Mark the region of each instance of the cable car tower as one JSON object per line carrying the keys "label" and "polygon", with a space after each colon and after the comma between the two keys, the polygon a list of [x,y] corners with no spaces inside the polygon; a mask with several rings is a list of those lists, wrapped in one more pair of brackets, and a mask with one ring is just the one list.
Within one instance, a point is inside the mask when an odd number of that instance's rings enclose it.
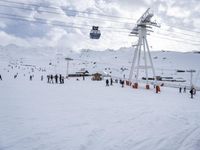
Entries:
{"label": "cable car tower", "polygon": [[[157,23],[156,22],[152,22],[151,20],[153,16],[153,13],[151,12],[149,7],[146,11],[140,18],[137,22],[135,27],[132,30],[130,34],[130,36],[135,36],[139,37],[139,39],[135,49],[134,55],[130,72],[128,82],[129,85],[130,83],[131,85],[132,81],[134,82],[133,86],[134,88],[138,88],[138,83],[139,73],[140,69],[146,70],[145,71],[146,89],[149,89],[149,77],[148,70],[151,69],[153,74],[154,82],[154,84],[157,84],[155,72],[155,68],[154,68],[152,59],[147,39],[147,35],[149,35],[149,32],[154,32],[150,29],[152,29],[152,27],[159,27]],[[133,76],[134,72],[136,72],[135,79],[133,80]],[[140,63],[142,63],[141,61],[143,60],[143,64]]]}

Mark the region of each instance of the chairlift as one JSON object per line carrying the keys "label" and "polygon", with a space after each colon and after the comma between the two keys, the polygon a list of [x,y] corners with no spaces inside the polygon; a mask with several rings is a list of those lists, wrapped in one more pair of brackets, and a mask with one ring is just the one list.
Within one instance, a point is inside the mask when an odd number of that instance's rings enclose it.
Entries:
{"label": "chairlift", "polygon": [[101,33],[98,26],[92,26],[92,28],[90,32],[90,39],[99,39],[101,35]]}

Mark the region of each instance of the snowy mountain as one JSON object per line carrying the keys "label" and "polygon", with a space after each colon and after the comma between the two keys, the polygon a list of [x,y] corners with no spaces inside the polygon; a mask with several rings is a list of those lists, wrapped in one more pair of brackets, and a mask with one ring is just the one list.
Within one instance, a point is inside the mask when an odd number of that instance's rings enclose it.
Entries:
{"label": "snowy mountain", "polygon": [[[113,76],[122,78],[123,76],[128,77],[134,53],[134,48],[121,48],[117,50],[108,49],[103,51],[96,51],[88,49],[83,49],[77,52],[63,49],[57,49],[50,47],[25,48],[14,45],[9,45],[5,47],[0,47],[0,53],[1,61],[2,61],[8,64],[11,60],[15,62],[21,60],[23,64],[30,65],[37,65],[35,66],[46,68],[48,73],[66,73],[66,62],[64,58],[69,57],[74,60],[70,62],[70,66],[69,70],[71,74],[79,71],[82,69],[88,70],[91,73],[100,72],[104,72]],[[152,56],[157,76],[172,76],[173,78],[187,80],[189,84],[190,77],[190,73],[184,72],[178,73],[177,70],[182,70],[186,71],[192,69],[196,70],[196,73],[194,75],[194,79],[199,85],[200,54],[196,52],[184,52],[186,53],[167,51],[153,51]],[[142,71],[140,76],[144,76],[144,72]],[[47,65],[51,62],[52,66]],[[151,73],[150,71],[150,76],[152,76]],[[0,67],[3,68],[3,66]]]}

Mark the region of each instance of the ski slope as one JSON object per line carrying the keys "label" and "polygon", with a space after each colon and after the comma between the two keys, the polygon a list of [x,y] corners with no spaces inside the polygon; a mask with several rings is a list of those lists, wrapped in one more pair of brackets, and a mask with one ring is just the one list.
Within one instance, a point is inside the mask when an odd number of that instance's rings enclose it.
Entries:
{"label": "ski slope", "polygon": [[[122,79],[123,75],[128,76],[134,51],[132,48],[123,48],[117,51],[110,50],[102,51],[82,50],[81,52],[65,51],[59,51],[52,48],[40,48],[28,49],[11,45],[4,47],[0,47],[0,73],[3,79],[0,83],[0,150],[106,150],[200,150],[200,97],[198,91],[193,100],[188,93],[179,93],[177,88],[161,87],[161,93],[156,94],[154,89],[146,90],[142,87],[137,90],[127,87],[123,88],[118,84],[108,87],[105,86],[105,80],[99,82],[95,82],[90,79],[76,81],[76,78],[65,79],[65,84],[47,84],[46,74],[66,74],[66,62],[64,58],[69,57],[74,59],[70,63],[69,73],[74,73],[83,69],[87,70],[91,73],[99,72],[103,72]],[[184,53],[160,51],[158,52],[153,52],[152,55],[157,75],[166,76],[170,76],[187,80],[187,83],[176,83],[180,86],[189,85],[190,73],[176,73],[177,69],[187,70],[192,69],[196,70],[193,81],[196,86],[200,86],[199,74],[200,54],[191,52]],[[33,81],[29,81],[29,75],[33,75]],[[42,74],[44,77],[44,81],[40,80]],[[17,79],[13,78],[17,73]]]}
{"label": "ski slope", "polygon": [[[59,73],[66,74],[67,63],[64,58],[69,57],[73,59],[70,63],[69,73],[75,73],[83,69],[87,70],[91,73],[101,72],[102,73],[109,74],[116,77],[121,78],[125,77],[128,78],[133,57],[134,53],[134,48],[122,48],[116,51],[110,49],[103,51],[98,51],[85,49],[78,52],[60,49],[37,47],[39,48],[25,48],[14,45],[9,45],[5,47],[0,47],[0,57],[1,61],[0,68],[0,73],[3,74],[4,73],[3,69],[10,64],[16,64],[24,66],[25,65],[30,65],[44,68],[47,70],[46,74],[54,74]],[[186,71],[192,69],[197,71],[193,75],[193,80],[196,86],[200,87],[200,53],[188,52],[182,53],[178,52],[162,51],[153,51],[152,56],[157,76],[172,77],[175,79],[187,80],[185,83],[177,83],[177,85],[181,84],[189,86],[190,82],[190,73],[186,72],[182,73],[177,73],[177,70],[182,70]],[[19,69],[15,69],[13,74],[22,72],[23,70]],[[145,76],[145,72],[141,70],[140,79]],[[153,72],[149,71],[149,77],[152,77],[152,73]],[[52,65],[48,65],[50,62]]]}
{"label": "ski slope", "polygon": [[178,93],[178,89],[168,88],[162,88],[161,94],[156,94],[153,89],[149,90],[141,89],[135,90],[128,87],[122,88],[118,83],[108,87],[105,86],[105,81],[96,82],[92,81],[88,78],[85,81],[73,79],[66,80],[64,84],[48,84],[44,81],[35,80],[31,81],[20,79],[5,80],[0,82],[0,149],[3,150],[79,150],[170,150],[200,150],[200,98],[198,92],[194,99],[190,99],[189,93]]}

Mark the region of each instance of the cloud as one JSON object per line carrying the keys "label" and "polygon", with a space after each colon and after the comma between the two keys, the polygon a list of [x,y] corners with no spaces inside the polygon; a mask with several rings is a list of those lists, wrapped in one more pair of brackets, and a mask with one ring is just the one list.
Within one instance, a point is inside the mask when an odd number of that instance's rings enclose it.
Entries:
{"label": "cloud", "polygon": [[[131,43],[137,41],[137,39],[128,36],[130,29],[133,28],[136,21],[144,12],[150,6],[154,11],[156,19],[163,25],[172,26],[165,28],[161,27],[160,31],[162,34],[162,30],[171,29],[170,32],[174,32],[173,26],[180,28],[184,28],[184,27],[198,30],[199,26],[199,20],[200,14],[199,10],[200,6],[198,0],[180,0],[122,0],[81,0],[77,1],[71,0],[46,0],[42,1],[38,0],[31,1],[27,0],[18,0],[17,2],[32,4],[36,4],[39,6],[27,5],[20,5],[20,4],[0,2],[1,12],[0,13],[4,13],[21,16],[28,20],[40,22],[40,23],[29,22],[2,18],[1,17],[6,15],[0,15],[1,22],[0,24],[1,34],[0,36],[3,41],[2,45],[10,44],[23,45],[33,47],[42,46],[46,46],[72,50],[87,49],[101,50],[109,48],[117,49],[126,46],[131,46]],[[99,26],[102,33],[100,40],[93,40],[89,39],[89,34],[90,30],[93,25]],[[176,50],[180,48],[180,43],[171,44],[170,41],[166,41],[154,46],[157,49],[164,49],[170,45],[170,48]],[[94,13],[125,17],[134,19],[130,20],[119,18],[115,18],[107,17],[102,15],[98,16]],[[20,9],[1,6],[2,4],[5,5],[21,7],[26,9]],[[188,44],[187,48],[191,47],[198,50],[200,47]],[[190,32],[188,33],[196,36],[196,34]],[[69,26],[78,27],[73,29]],[[67,11],[69,10],[79,10],[77,11]],[[80,13],[86,11],[90,13]],[[149,42],[154,42],[157,40],[152,40]],[[48,6],[50,8],[42,7],[44,6]]]}
{"label": "cloud", "polygon": [[29,47],[30,46],[28,42],[24,39],[11,35],[8,34],[2,31],[0,31],[0,37],[1,45],[4,46],[11,44],[15,44],[23,47],[26,46],[24,47]]}
{"label": "cloud", "polygon": [[6,27],[6,24],[2,22],[0,22],[0,28],[3,29]]}

